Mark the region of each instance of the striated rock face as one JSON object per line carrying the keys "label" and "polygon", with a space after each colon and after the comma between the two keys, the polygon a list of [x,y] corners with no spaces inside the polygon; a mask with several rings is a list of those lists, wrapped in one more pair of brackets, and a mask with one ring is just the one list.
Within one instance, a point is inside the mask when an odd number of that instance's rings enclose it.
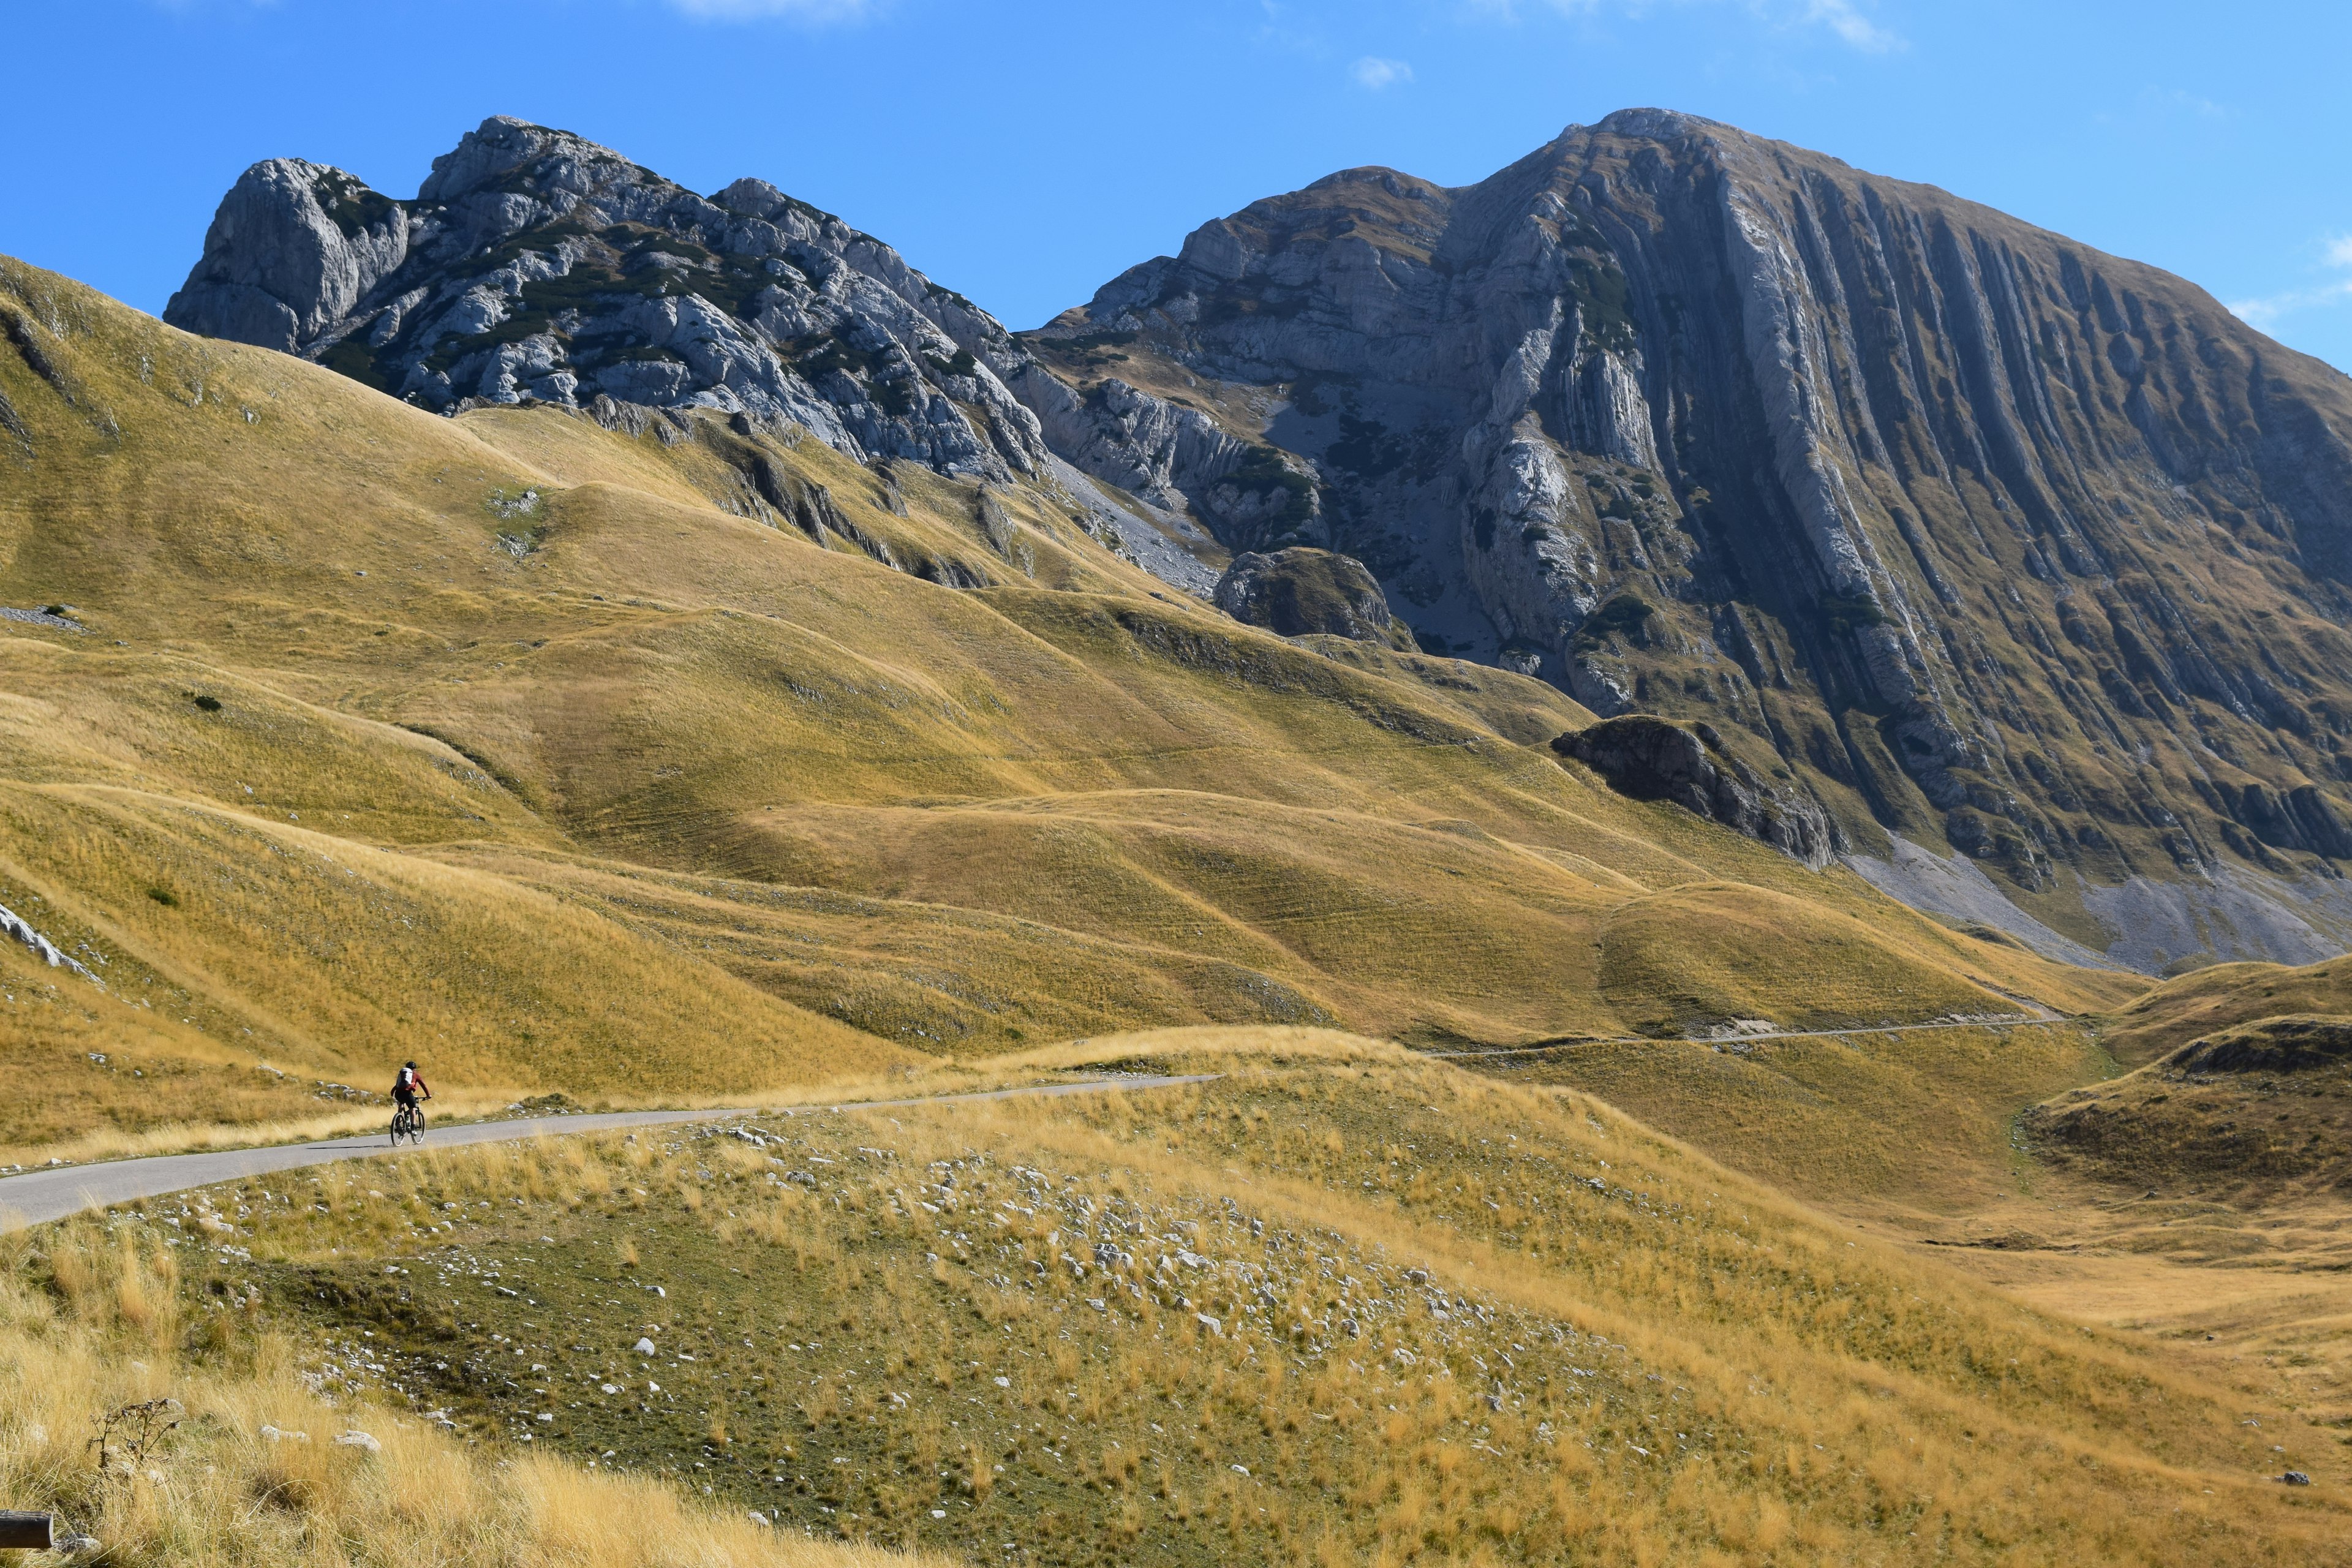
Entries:
{"label": "striated rock face", "polygon": [[[1237,550],[1311,542],[1365,561],[1424,647],[1541,675],[1603,715],[1648,710],[1750,731],[1839,819],[1855,852],[1885,854],[1891,836],[1974,858],[2039,916],[2103,948],[2120,935],[2085,891],[2150,879],[2203,885],[2232,866],[2306,887],[2333,886],[2352,843],[2352,381],[2260,336],[2193,286],[1949,196],[1688,116],[1644,109],[1578,128],[1478,184],[1449,190],[1389,169],[1351,169],[1206,225],[1024,341],[1058,383],[1018,382],[1054,441],[1091,469],[1128,456]],[[1231,510],[1236,472],[1304,480],[1274,518]]]}
{"label": "striated rock face", "polygon": [[1036,419],[1005,386],[1032,363],[993,318],[908,267],[892,248],[757,180],[741,180],[706,199],[579,137],[501,117],[487,121],[440,160],[411,202],[384,198],[343,172],[290,158],[254,165],[224,199],[196,266],[164,313],[174,326],[300,354],[430,409],[531,399],[570,405],[709,406],[758,419],[790,419],[856,458],[908,458],[946,472],[997,478],[1037,472],[1047,450]]}
{"label": "striated rock face", "polygon": [[1681,725],[1646,715],[1629,715],[1555,738],[1552,749],[1590,766],[1618,792],[1636,799],[1670,801],[1701,816],[1769,845],[1817,869],[1827,864],[1836,847],[1833,826],[1819,805],[1798,791],[1775,790],[1749,766],[1727,752],[1720,734],[1707,724]]}
{"label": "striated rock face", "polygon": [[1217,606],[1236,619],[1287,637],[1323,634],[1412,650],[1412,636],[1393,616],[1378,583],[1361,563],[1343,555],[1307,547],[1295,547],[1268,554],[1244,553],[1235,559],[1215,585],[1213,596]]}

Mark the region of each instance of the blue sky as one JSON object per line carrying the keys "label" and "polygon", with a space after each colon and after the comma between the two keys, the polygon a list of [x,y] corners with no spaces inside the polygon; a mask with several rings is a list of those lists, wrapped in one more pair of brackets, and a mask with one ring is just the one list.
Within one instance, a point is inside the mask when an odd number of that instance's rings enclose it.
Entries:
{"label": "blue sky", "polygon": [[1633,104],[1675,107],[1823,150],[1863,168],[1933,184],[2197,280],[2280,340],[2352,369],[2352,100],[2341,78],[2352,52],[2352,5],[2311,0],[0,0],[0,37],[9,43],[8,161],[0,170],[0,249],[73,275],[153,311],[186,273],[217,197],[250,161],[289,153],[341,165],[391,195],[412,195],[433,158],[486,114],[505,111],[583,132],[699,190],[755,174],[895,243],[914,263],[1021,327],[1035,325],[1129,264],[1174,248],[1198,222],[1349,164],[1387,163],[1451,184],[1476,180],[1577,122]]}

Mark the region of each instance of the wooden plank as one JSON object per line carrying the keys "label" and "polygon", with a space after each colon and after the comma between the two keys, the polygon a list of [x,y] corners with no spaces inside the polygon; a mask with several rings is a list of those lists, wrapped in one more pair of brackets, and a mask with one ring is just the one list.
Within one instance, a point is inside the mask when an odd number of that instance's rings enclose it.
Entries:
{"label": "wooden plank", "polygon": [[30,1550],[50,1550],[53,1545],[53,1516],[46,1512],[0,1510],[0,1549]]}

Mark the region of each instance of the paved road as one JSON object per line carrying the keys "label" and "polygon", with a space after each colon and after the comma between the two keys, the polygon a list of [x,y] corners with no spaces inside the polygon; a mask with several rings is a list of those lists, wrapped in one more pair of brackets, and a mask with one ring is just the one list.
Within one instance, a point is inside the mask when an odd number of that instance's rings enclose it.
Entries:
{"label": "paved road", "polygon": [[2056,1016],[2039,1018],[2013,1018],[1884,1026],[1810,1031],[1776,1031],[1708,1037],[1638,1037],[1579,1038],[1547,1042],[1521,1047],[1423,1053],[1436,1058],[1461,1059],[1518,1056],[1597,1045],[1682,1043],[1715,1046],[1790,1039],[1904,1034],[1934,1030],[1969,1028],[2011,1028],[2073,1024],[2078,1020]]}
{"label": "paved road", "polygon": [[[31,1172],[0,1179],[0,1233],[61,1219],[82,1211],[221,1183],[351,1159],[391,1154],[384,1133],[372,1133],[298,1144],[142,1158]],[[974,1092],[819,1106],[598,1113],[463,1124],[428,1129],[423,1147],[443,1149],[551,1135],[767,1116],[864,1110],[962,1101],[1171,1087],[1212,1081],[1220,1075],[1166,1076],[1139,1074]]]}

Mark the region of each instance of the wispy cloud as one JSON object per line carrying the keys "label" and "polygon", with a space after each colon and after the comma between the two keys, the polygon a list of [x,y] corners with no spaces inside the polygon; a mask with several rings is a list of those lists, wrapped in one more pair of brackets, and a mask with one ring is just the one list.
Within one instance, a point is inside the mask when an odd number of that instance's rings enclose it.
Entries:
{"label": "wispy cloud", "polygon": [[1863,16],[1852,0],[1808,0],[1800,22],[1821,26],[1851,47],[1867,53],[1887,53],[1905,47],[1902,38]]}
{"label": "wispy cloud", "polygon": [[672,8],[698,21],[733,22],[782,19],[815,24],[860,22],[880,12],[884,0],[667,0]]}
{"label": "wispy cloud", "polygon": [[1411,65],[1402,60],[1367,56],[1357,59],[1349,68],[1349,74],[1358,85],[1370,90],[1378,91],[1392,86],[1410,82],[1414,79]]}
{"label": "wispy cloud", "polygon": [[2158,111],[2205,120],[2220,120],[2227,117],[2228,111],[2222,105],[2211,100],[2181,89],[2161,89],[2152,87],[2143,89],[2140,98],[2143,105]]}
{"label": "wispy cloud", "polygon": [[[2352,276],[2345,276],[2325,283],[2260,297],[2228,302],[2226,308],[2248,324],[2266,329],[2285,317],[2314,309],[2336,306],[2352,300]],[[2352,236],[2331,237],[2324,242],[2324,258],[2328,266],[2352,274]]]}
{"label": "wispy cloud", "polygon": [[1635,20],[1661,10],[1722,5],[1737,6],[1768,25],[1791,30],[1820,28],[1854,49],[1867,53],[1890,53],[1907,47],[1905,38],[1873,20],[1869,13],[1875,0],[1461,0],[1462,6],[1472,14],[1514,22],[1528,11],[1542,10],[1577,18],[1614,13]]}

